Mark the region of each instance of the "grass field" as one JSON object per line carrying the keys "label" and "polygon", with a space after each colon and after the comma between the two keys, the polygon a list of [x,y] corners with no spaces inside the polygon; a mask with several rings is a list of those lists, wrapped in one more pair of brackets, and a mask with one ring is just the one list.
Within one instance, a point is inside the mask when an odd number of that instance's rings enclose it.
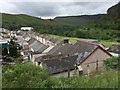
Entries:
{"label": "grass field", "polygon": [[[92,40],[90,39],[79,38],[73,37],[67,37],[63,36],[53,35],[49,34],[49,36],[56,38],[60,39],[58,40],[69,39],[70,42],[72,43],[76,41],[77,40]],[[99,42],[105,46],[105,47],[109,47],[113,45],[114,44],[118,44],[118,43],[114,41],[115,42],[108,40],[102,40]]]}

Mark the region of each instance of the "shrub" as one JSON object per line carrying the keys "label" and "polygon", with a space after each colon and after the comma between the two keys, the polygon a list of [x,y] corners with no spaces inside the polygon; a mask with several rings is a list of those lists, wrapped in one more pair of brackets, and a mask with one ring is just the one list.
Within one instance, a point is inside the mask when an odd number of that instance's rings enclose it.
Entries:
{"label": "shrub", "polygon": [[108,59],[105,61],[104,62],[106,69],[117,69],[118,65],[118,57],[113,57],[109,59]]}
{"label": "shrub", "polygon": [[74,76],[69,78],[65,77],[60,77],[58,78],[53,76],[49,76],[44,68],[43,69],[37,66],[33,65],[30,63],[26,63],[22,64],[10,65],[3,66],[2,70],[2,87],[5,88],[63,88],[61,89],[66,88],[117,88],[118,86],[118,72],[117,70],[113,70],[105,71],[91,75],[88,77],[83,76],[85,75],[79,76]]}
{"label": "shrub", "polygon": [[23,88],[36,87],[38,86],[37,83],[42,84],[42,81],[46,79],[47,79],[48,75],[45,70],[46,69],[41,69],[41,68],[31,64],[32,63],[26,63],[22,64],[17,64],[13,66],[8,66],[10,65],[3,66],[3,70],[2,68],[3,71],[2,82],[3,80],[2,85],[4,89],[4,87],[7,88]]}

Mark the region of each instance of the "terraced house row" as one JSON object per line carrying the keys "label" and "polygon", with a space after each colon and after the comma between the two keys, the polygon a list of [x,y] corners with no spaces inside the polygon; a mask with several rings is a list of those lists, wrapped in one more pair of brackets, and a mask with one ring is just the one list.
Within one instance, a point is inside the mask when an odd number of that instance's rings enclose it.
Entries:
{"label": "terraced house row", "polygon": [[44,34],[40,34],[32,31],[21,31],[17,37],[17,42],[24,48],[21,50],[21,54],[25,57],[23,58],[28,59],[34,64],[41,67],[45,67],[50,75],[57,76],[57,77],[61,76],[65,76],[69,77],[73,75],[77,75],[78,76],[82,74],[86,74],[89,75],[90,73],[98,71],[103,69],[103,64],[105,59],[111,58],[112,55],[108,52],[106,51],[104,47],[95,40],[79,40],[74,43],[69,43],[69,40],[65,39],[66,40],[60,40],[56,39]]}

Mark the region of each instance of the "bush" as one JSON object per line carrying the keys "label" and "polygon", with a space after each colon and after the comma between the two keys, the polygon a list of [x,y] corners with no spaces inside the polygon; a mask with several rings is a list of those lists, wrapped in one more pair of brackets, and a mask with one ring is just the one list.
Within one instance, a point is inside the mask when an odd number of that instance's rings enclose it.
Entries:
{"label": "bush", "polygon": [[104,62],[106,69],[117,69],[118,67],[118,59],[120,58],[116,57],[111,57],[113,58],[108,59]]}
{"label": "bush", "polygon": [[3,66],[2,70],[2,87],[5,88],[117,88],[118,86],[118,71],[116,70],[104,71],[100,73],[96,73],[95,75],[92,75],[88,77],[82,76],[79,77],[75,76],[69,78],[65,77],[63,77],[57,78],[52,76],[48,76],[46,70],[39,67],[31,64],[32,63],[25,63],[23,64],[9,65]]}
{"label": "bush", "polygon": [[3,72],[2,79],[3,83],[2,81],[2,87],[5,88],[27,88],[32,87],[30,88],[34,87],[37,87],[39,82],[39,84],[42,84],[42,81],[46,79],[47,79],[48,75],[45,70],[46,69],[41,69],[41,68],[31,64],[32,63],[26,63],[22,64],[17,64],[13,66],[8,66],[10,65],[3,66],[2,70]]}

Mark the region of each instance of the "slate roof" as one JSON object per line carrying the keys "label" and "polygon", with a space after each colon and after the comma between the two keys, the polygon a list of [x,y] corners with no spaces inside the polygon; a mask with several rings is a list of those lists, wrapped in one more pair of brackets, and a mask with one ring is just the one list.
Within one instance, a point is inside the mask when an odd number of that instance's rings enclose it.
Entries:
{"label": "slate roof", "polygon": [[43,44],[37,41],[36,41],[34,42],[29,46],[35,51],[35,52],[39,50],[40,48],[44,46]]}
{"label": "slate roof", "polygon": [[58,45],[59,44],[60,45],[64,44],[64,42],[60,40],[59,40],[55,43]]}
{"label": "slate roof", "polygon": [[94,40],[93,39],[89,40],[77,40],[80,41],[88,42],[93,43],[98,43],[98,40]]}
{"label": "slate roof", "polygon": [[32,38],[28,36],[24,39],[27,41],[28,41]]}
{"label": "slate roof", "polygon": [[44,38],[49,41],[52,37],[48,36],[45,36]]}
{"label": "slate roof", "polygon": [[55,38],[51,38],[50,41],[53,43],[55,43],[59,40]]}
{"label": "slate roof", "polygon": [[37,51],[41,53],[49,47],[48,45],[45,45],[39,49],[39,50]]}
{"label": "slate roof", "polygon": [[47,69],[49,74],[54,74],[62,72],[68,71],[68,69],[73,70],[71,69],[75,69],[76,60],[78,56],[76,55],[72,56],[56,59],[46,60],[44,60],[42,62],[45,67],[46,66]]}
{"label": "slate roof", "polygon": [[[38,62],[42,62],[43,66],[47,67],[48,73],[50,74],[54,74],[66,71],[67,71],[69,67],[69,69],[73,69],[75,68],[75,64],[79,65],[82,61],[86,60],[87,56],[88,58],[89,56],[90,55],[96,50],[99,48],[103,49],[102,50],[110,55],[108,52],[107,52],[101,47],[97,44],[88,43],[88,42],[77,41],[75,44],[71,44],[57,45],[55,47],[49,51],[47,56],[43,56],[45,57],[43,58],[40,57],[35,60]],[[54,55],[57,56],[57,55],[60,57],[53,57]],[[61,52],[61,57],[59,53],[59,52]],[[68,54],[69,54],[69,56],[64,56]]]}
{"label": "slate roof", "polygon": [[40,34],[39,37],[44,38],[48,35],[43,34]]}
{"label": "slate roof", "polygon": [[22,34],[23,39],[25,36],[26,38],[27,33],[26,35],[26,32],[21,32]]}
{"label": "slate roof", "polygon": [[95,49],[99,47],[97,44],[94,44],[86,42],[79,41],[74,44],[72,49],[71,50],[70,55],[74,55],[72,54],[77,55],[78,55],[77,63],[78,65],[81,61],[85,60],[86,56],[87,58],[89,54],[90,55]]}
{"label": "slate roof", "polygon": [[33,34],[33,31],[28,31],[27,34],[30,35],[28,34]]}
{"label": "slate roof", "polygon": [[93,50],[99,46],[96,44],[89,43],[87,42],[77,41],[74,45],[73,43],[70,53],[70,55],[72,55],[76,53],[81,53],[90,52],[95,51]]}
{"label": "slate roof", "polygon": [[34,34],[35,36],[39,36],[41,34],[36,32]]}
{"label": "slate roof", "polygon": [[64,55],[68,55],[70,52],[72,48],[72,45],[70,44],[65,44],[61,45],[58,46],[60,46],[57,50],[52,53],[52,54],[56,55],[60,54]]}
{"label": "slate roof", "polygon": [[31,38],[28,42],[29,46],[30,45],[37,40],[33,38]]}
{"label": "slate roof", "polygon": [[62,45],[57,45],[53,47],[47,54],[49,55],[55,53],[53,52],[57,52],[55,51],[58,50],[61,46]]}
{"label": "slate roof", "polygon": [[31,32],[33,33],[27,34],[30,35],[32,37],[36,36],[35,35],[35,32]]}
{"label": "slate roof", "polygon": [[34,61],[41,62],[45,60],[57,59],[63,57],[60,55],[46,55],[36,58],[36,60]]}
{"label": "slate roof", "polygon": [[92,44],[85,42],[78,41],[74,44],[71,44],[67,43],[69,44],[57,45],[50,50],[47,54],[57,55],[60,54],[67,56],[65,55],[70,55],[70,56],[75,54],[79,54],[82,53],[83,54],[88,52],[89,53],[93,51],[94,49],[98,47],[98,45]]}
{"label": "slate roof", "polygon": [[79,60],[78,58],[77,63],[78,64],[83,60],[89,55],[98,47],[100,47],[98,45],[89,43],[87,42],[78,41],[74,44],[69,44],[57,45],[53,48],[46,54],[51,55],[60,55],[61,54],[63,56],[67,56],[78,55]]}
{"label": "slate roof", "polygon": [[17,42],[21,45],[22,45],[24,41],[23,37],[17,37]]}
{"label": "slate roof", "polygon": [[34,50],[35,54],[37,51],[37,53],[41,53],[50,46],[45,45],[40,42],[36,40],[36,41],[31,44],[30,47]]}
{"label": "slate roof", "polygon": [[41,35],[39,36],[55,44],[58,44],[62,41],[60,40],[59,40],[56,38],[51,37],[47,35]]}
{"label": "slate roof", "polygon": [[120,54],[120,45],[114,45],[110,47],[107,51],[111,52],[118,53]]}
{"label": "slate roof", "polygon": [[23,36],[24,39],[28,37],[27,33],[26,35],[25,33]]}

